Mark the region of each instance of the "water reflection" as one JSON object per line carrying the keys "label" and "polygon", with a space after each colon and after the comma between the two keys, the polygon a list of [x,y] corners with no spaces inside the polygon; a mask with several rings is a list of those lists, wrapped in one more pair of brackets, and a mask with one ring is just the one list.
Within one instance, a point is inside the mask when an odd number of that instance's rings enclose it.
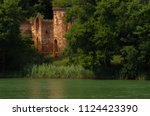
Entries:
{"label": "water reflection", "polygon": [[29,98],[40,98],[41,94],[41,92],[42,92],[39,84],[41,84],[36,80],[30,80],[29,83]]}
{"label": "water reflection", "polygon": [[50,91],[49,92],[49,98],[54,98],[52,99],[56,98],[54,99],[60,98],[64,98],[64,83],[61,79],[61,81],[59,80],[55,80],[51,81],[53,80],[49,81],[51,80],[47,81],[49,82],[49,86],[48,86]]}
{"label": "water reflection", "polygon": [[33,98],[34,99],[40,98],[41,99],[53,98],[54,99],[59,98],[80,99],[85,98],[83,99],[88,99],[92,98],[97,99],[103,98],[104,99],[114,99],[119,98],[123,99],[126,98],[133,99],[131,98],[137,99],[138,98],[145,99],[145,98],[149,99],[150,98],[149,89],[150,91],[150,86],[149,81],[112,81],[92,80],[74,80],[68,79],[70,80],[56,79],[6,79],[1,79],[0,82],[0,98],[23,99]]}
{"label": "water reflection", "polygon": [[60,98],[64,98],[64,82],[61,80],[50,80],[52,79],[46,80],[48,79],[42,80],[36,80],[32,79],[34,80],[30,80],[28,84],[29,84],[29,93],[28,91],[29,95],[29,98],[50,98],[55,99]]}

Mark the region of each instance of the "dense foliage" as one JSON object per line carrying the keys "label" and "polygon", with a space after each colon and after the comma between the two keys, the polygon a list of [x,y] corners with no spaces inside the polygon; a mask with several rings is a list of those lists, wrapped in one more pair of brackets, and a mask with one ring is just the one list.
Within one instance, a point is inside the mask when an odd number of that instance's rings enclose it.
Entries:
{"label": "dense foliage", "polygon": [[[149,77],[150,67],[150,53],[149,55],[150,47],[150,0],[0,0],[0,61],[1,69],[14,69],[22,67],[26,64],[30,63],[34,63],[38,59],[32,45],[31,39],[25,36],[21,36],[19,28],[21,20],[31,17],[36,16],[39,12],[46,18],[52,18],[52,5],[55,7],[62,7],[66,8],[66,18],[65,22],[68,23],[68,22],[72,24],[72,26],[66,35],[66,38],[68,42],[68,46],[66,50],[66,53],[70,59],[69,63],[74,64],[79,64],[88,69],[92,70],[99,75],[103,72],[113,74],[115,78],[118,74],[120,78],[125,79],[129,79],[144,78],[140,76]],[[116,59],[113,58],[120,58],[115,64]]]}
{"label": "dense foliage", "polygon": [[[121,56],[122,60],[121,64],[121,69],[119,74],[122,78],[127,79],[133,79],[142,73],[149,72],[150,64],[149,49],[150,51],[150,0],[124,0],[126,1],[118,0],[77,0],[72,0],[70,3],[66,0],[60,1],[56,0],[53,2],[57,4],[55,5],[66,6],[67,8],[67,15],[66,22],[72,22],[72,27],[68,33],[67,33],[66,37],[69,43],[68,45],[67,51],[71,61],[77,64],[78,63],[97,72],[98,70],[103,68],[108,69],[112,66],[113,57],[117,55]],[[58,3],[55,1],[59,1]]]}
{"label": "dense foliage", "polygon": [[3,70],[3,71],[8,70],[20,70],[26,64],[34,62],[35,60],[34,58],[37,54],[33,48],[31,38],[30,38],[26,36],[21,36],[19,26],[20,28],[20,22],[21,22],[23,18],[22,15],[22,10],[20,6],[19,8],[19,1],[17,0],[3,0],[0,5],[0,71]]}
{"label": "dense foliage", "polygon": [[35,17],[37,14],[38,13],[42,14],[44,17],[44,18],[49,19],[53,18],[52,17],[52,8],[51,4],[52,0],[20,0],[19,5],[22,7],[23,11],[23,16],[24,14],[25,18],[28,18],[32,16],[33,17]]}

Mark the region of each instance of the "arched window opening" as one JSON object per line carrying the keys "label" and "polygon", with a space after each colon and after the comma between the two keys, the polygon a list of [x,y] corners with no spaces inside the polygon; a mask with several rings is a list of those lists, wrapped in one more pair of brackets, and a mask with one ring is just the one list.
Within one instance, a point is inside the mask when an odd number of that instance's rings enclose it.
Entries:
{"label": "arched window opening", "polygon": [[58,44],[57,40],[54,40],[54,56],[57,57],[58,57]]}
{"label": "arched window opening", "polygon": [[58,44],[57,40],[54,40],[54,51],[57,52],[58,52]]}
{"label": "arched window opening", "polygon": [[45,33],[48,34],[48,31],[46,29]]}
{"label": "arched window opening", "polygon": [[38,47],[38,41],[39,41],[37,36],[36,41],[36,47]]}
{"label": "arched window opening", "polygon": [[40,30],[39,29],[39,19],[37,17],[36,22],[36,31]]}

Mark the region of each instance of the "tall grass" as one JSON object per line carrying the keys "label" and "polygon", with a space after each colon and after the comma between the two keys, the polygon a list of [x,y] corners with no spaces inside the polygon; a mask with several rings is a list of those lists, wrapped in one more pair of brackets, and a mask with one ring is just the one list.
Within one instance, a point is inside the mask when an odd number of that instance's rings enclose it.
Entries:
{"label": "tall grass", "polygon": [[40,65],[34,65],[31,70],[31,71],[27,76],[31,78],[50,78],[54,79],[52,78],[59,79],[89,79],[94,78],[94,73],[91,71],[87,70],[80,66],[59,66],[48,64],[44,64]]}

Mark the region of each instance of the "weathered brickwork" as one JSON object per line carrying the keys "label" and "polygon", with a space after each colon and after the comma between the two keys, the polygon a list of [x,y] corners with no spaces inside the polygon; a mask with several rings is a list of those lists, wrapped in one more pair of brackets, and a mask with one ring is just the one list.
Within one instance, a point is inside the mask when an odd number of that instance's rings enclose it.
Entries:
{"label": "weathered brickwork", "polygon": [[30,36],[32,35],[31,28],[31,23],[28,21],[23,21],[20,26],[20,29],[22,33]]}
{"label": "weathered brickwork", "polygon": [[53,22],[54,26],[54,51],[56,54],[56,56],[58,52],[58,55],[61,54],[61,53],[64,49],[66,45],[66,41],[64,37],[64,35],[66,31],[66,25],[64,23],[65,14],[65,10],[61,8],[54,8],[53,10],[54,24]]}
{"label": "weathered brickwork", "polygon": [[26,21],[22,23],[20,28],[22,33],[24,33],[32,36],[33,41],[35,46],[38,50],[40,52],[43,54],[53,54],[54,56],[58,56],[62,55],[63,51],[65,48],[67,44],[67,43],[64,37],[65,34],[68,29],[68,25],[64,24],[65,12],[66,11],[62,8],[53,8],[53,20],[46,20],[41,16],[37,16],[32,22]]}
{"label": "weathered brickwork", "polygon": [[38,16],[38,18],[37,16],[33,22],[32,22],[31,26],[32,32],[32,36],[34,43],[35,46],[39,51],[40,52],[44,54],[52,54],[53,52],[53,43],[52,45],[53,41],[53,21],[51,20],[44,20],[42,16]]}

